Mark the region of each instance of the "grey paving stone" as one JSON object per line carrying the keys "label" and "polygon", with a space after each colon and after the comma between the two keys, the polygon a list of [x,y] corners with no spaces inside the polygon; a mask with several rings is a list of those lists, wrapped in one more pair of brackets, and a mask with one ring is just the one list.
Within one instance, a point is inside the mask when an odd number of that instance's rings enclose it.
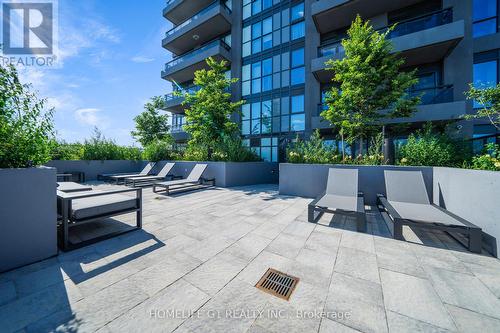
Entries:
{"label": "grey paving stone", "polygon": [[[246,267],[242,270],[238,276],[241,279],[252,285],[255,285],[269,268],[273,268],[277,270],[281,271],[285,273],[289,272],[292,266],[293,261],[292,260],[267,251],[264,251],[258,256]],[[292,274],[291,272],[288,274]]]}
{"label": "grey paving stone", "polygon": [[303,237],[299,237],[283,233],[282,233],[274,239],[268,246],[266,250],[290,259],[296,258],[300,251],[304,246],[306,239]]}
{"label": "grey paving stone", "polygon": [[14,280],[19,297],[22,297],[41,290],[49,286],[59,283],[61,283],[68,278],[63,272],[59,265],[53,265],[46,268],[30,273],[20,276]]}
{"label": "grey paving stone", "polygon": [[10,302],[14,300],[17,296],[16,289],[14,283],[11,281],[8,281],[4,282],[0,282],[0,306],[1,306]]}
{"label": "grey paving stone", "polygon": [[353,277],[348,275],[337,273],[333,273],[329,290],[329,295],[334,299],[349,299],[347,300],[355,299],[383,307],[384,305],[381,284]]}
{"label": "grey paving stone", "polygon": [[331,294],[328,297],[325,307],[326,319],[333,320],[351,328],[364,332],[388,332],[384,308],[355,298],[345,299],[347,298],[338,298]]}
{"label": "grey paving stone", "polygon": [[389,327],[389,332],[404,333],[424,332],[433,333],[443,333],[452,332],[452,331],[429,324],[391,311],[387,311],[387,319]]}
{"label": "grey paving stone", "polygon": [[500,298],[500,265],[493,265],[487,266],[471,263],[464,263],[467,268],[488,287],[489,290],[498,298]]}
{"label": "grey paving stone", "polygon": [[465,267],[463,263],[454,256],[452,252],[446,249],[440,249],[432,247],[417,245],[412,244],[411,247],[423,267],[425,268],[425,266],[442,268],[459,273],[470,274],[469,270]]}
{"label": "grey paving stone", "polygon": [[329,233],[321,232],[316,228],[310,235],[305,244],[305,248],[311,250],[333,256],[336,256],[340,242],[342,234],[341,232],[337,231]]}
{"label": "grey paving stone", "polygon": [[456,329],[453,323],[439,297],[428,280],[396,272],[381,269],[380,272],[385,306],[387,310],[393,311],[426,323],[446,329],[452,330]]}
{"label": "grey paving stone", "polygon": [[491,333],[495,333],[500,332],[500,320],[490,317],[482,315],[476,312],[471,311],[461,308],[450,305],[446,305],[446,307],[452,316],[460,332],[474,332]]}
{"label": "grey paving stone", "polygon": [[500,301],[477,277],[466,274],[461,274],[443,269],[431,268],[428,273],[437,292],[443,301],[446,303],[467,309],[496,318],[500,318]]}
{"label": "grey paving stone", "polygon": [[315,224],[302,222],[298,221],[294,221],[290,223],[289,223],[285,229],[284,228],[283,233],[289,234],[301,238],[308,238],[311,233],[315,228]]}
{"label": "grey paving stone", "polygon": [[200,260],[205,261],[214,256],[228,247],[234,243],[234,241],[221,236],[217,236],[212,238],[204,240],[195,245],[191,247],[186,247],[184,250],[186,253]]}
{"label": "grey paving stone", "polygon": [[255,325],[262,327],[268,332],[315,332],[318,330],[321,318],[317,317],[310,318],[308,317],[302,317],[303,313],[289,304],[282,304],[278,306],[268,303],[263,310],[262,316],[261,316],[255,320]]}
{"label": "grey paving stone", "polygon": [[329,319],[323,319],[321,322],[319,333],[357,333],[361,331],[359,331],[344,325]]}
{"label": "grey paving stone", "polygon": [[369,234],[357,232],[343,231],[340,246],[359,250],[375,254],[375,249],[373,236]]}
{"label": "grey paving stone", "polygon": [[239,265],[234,262],[229,262],[218,257],[214,257],[192,271],[184,277],[189,282],[201,290],[212,296],[216,294],[220,290],[230,281],[243,269],[243,265]]}
{"label": "grey paving stone", "polygon": [[335,265],[334,271],[352,276],[377,283],[380,282],[378,270],[377,260],[375,255],[370,253],[350,248],[340,247]]}
{"label": "grey paving stone", "polygon": [[184,322],[192,313],[200,308],[203,304],[209,300],[209,296],[189,283],[181,279],[164,290],[156,296],[151,298],[117,318],[107,325],[108,330],[112,332],[138,332],[142,331],[153,332],[170,332],[174,330]]}
{"label": "grey paving stone", "polygon": [[252,233],[246,235],[225,250],[224,249],[224,253],[230,254],[243,260],[253,260],[258,254],[264,250],[271,241],[271,240]]}

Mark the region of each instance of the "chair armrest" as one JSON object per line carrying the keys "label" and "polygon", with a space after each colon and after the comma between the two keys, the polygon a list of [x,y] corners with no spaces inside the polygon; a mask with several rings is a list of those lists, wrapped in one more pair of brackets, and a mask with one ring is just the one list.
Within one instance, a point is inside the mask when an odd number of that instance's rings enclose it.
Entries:
{"label": "chair armrest", "polygon": [[357,212],[361,213],[365,213],[364,192],[360,192],[362,191],[358,192],[358,199]]}
{"label": "chair armrest", "polygon": [[323,192],[318,196],[311,202],[310,201],[309,206],[315,206],[318,201],[326,194],[326,190]]}
{"label": "chair armrest", "polygon": [[132,192],[142,192],[142,188],[126,188],[128,189],[110,190],[112,191],[98,192],[91,191],[79,192],[74,192],[66,193],[61,191],[57,191],[57,195],[59,199],[66,200],[70,200],[86,198],[102,196],[113,194],[118,194]]}
{"label": "chair armrest", "polygon": [[383,206],[387,213],[393,217],[395,219],[402,219],[402,218],[396,210],[389,202],[384,195],[380,194],[377,194],[377,200],[379,204]]}

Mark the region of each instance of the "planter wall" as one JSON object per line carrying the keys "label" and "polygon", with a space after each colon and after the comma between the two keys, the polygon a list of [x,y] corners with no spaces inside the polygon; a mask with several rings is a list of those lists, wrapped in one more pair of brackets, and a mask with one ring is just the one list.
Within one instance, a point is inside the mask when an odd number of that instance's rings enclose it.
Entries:
{"label": "planter wall", "polygon": [[[161,161],[153,168],[152,173],[157,173],[168,162],[175,162],[176,164],[171,173],[186,178],[196,163],[207,163],[208,167],[204,175],[205,178],[216,178],[216,185],[222,187],[228,187],[258,184],[274,183],[278,183],[278,163],[262,162],[244,162],[240,163],[232,162],[202,162],[180,161]],[[97,175],[107,173],[130,173],[138,172],[143,169],[147,161],[136,161],[110,160],[108,161],[50,161],[45,165],[56,168],[58,173],[73,172],[77,171],[84,172],[87,181],[97,180]]]}
{"label": "planter wall", "polygon": [[452,168],[441,168],[437,167],[433,168],[434,180],[434,195],[433,202],[477,225],[483,229],[483,243],[488,244],[488,251],[498,257],[498,249],[500,245],[500,172],[458,169]]}
{"label": "planter wall", "polygon": [[[388,169],[407,170],[419,170],[423,172],[424,178],[431,201],[464,218],[483,229],[483,243],[489,252],[497,257],[497,249],[500,245],[500,172],[470,170],[451,168],[427,167],[365,166],[325,165],[303,164],[280,164],[279,183],[280,194],[315,198],[325,190],[326,186],[328,170],[330,167],[349,168],[357,168],[359,172],[359,187],[365,194],[366,204],[375,206],[377,193],[385,194],[385,185],[383,171]],[[402,187],[407,186],[403,182]]]}
{"label": "planter wall", "polygon": [[116,160],[98,161],[81,161],[83,160],[71,161],[55,160],[47,163],[46,166],[56,168],[58,173],[69,173],[77,171],[85,173],[86,180],[89,181],[96,180],[98,174],[113,173],[129,173],[140,172],[144,167],[147,162],[143,161]]}
{"label": "planter wall", "polygon": [[57,209],[56,194],[56,170],[52,168],[31,168],[27,169],[0,169],[0,272],[8,270],[42,260],[57,254],[57,238],[56,213]]}
{"label": "planter wall", "polygon": [[[202,162],[180,161],[172,161],[176,163],[171,173],[175,175],[179,175],[185,178],[197,163],[205,163],[209,165],[203,176],[205,178],[216,178],[216,186],[223,187],[229,187],[261,184],[278,183],[278,173],[279,167],[278,163],[264,162]],[[159,171],[164,164],[169,161],[161,161],[155,167],[154,172]]]}

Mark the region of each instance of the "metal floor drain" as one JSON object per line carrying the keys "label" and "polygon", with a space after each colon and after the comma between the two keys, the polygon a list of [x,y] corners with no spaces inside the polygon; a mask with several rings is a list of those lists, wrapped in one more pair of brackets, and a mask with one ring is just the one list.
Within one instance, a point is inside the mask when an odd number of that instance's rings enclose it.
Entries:
{"label": "metal floor drain", "polygon": [[273,269],[269,268],[256,285],[257,288],[265,292],[288,301],[290,297],[299,281],[299,278],[291,276]]}

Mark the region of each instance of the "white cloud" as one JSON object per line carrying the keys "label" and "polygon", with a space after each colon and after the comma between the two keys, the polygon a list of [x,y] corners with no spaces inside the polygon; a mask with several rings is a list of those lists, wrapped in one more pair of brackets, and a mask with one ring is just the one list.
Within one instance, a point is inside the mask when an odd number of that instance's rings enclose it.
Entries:
{"label": "white cloud", "polygon": [[83,108],[75,111],[74,116],[75,114],[75,119],[83,125],[96,126],[100,128],[107,128],[107,121],[106,117],[100,115],[101,110],[96,108]]}
{"label": "white cloud", "polygon": [[151,62],[155,60],[154,58],[151,58],[143,56],[136,56],[132,58],[131,57],[131,61],[138,63],[147,63]]}

